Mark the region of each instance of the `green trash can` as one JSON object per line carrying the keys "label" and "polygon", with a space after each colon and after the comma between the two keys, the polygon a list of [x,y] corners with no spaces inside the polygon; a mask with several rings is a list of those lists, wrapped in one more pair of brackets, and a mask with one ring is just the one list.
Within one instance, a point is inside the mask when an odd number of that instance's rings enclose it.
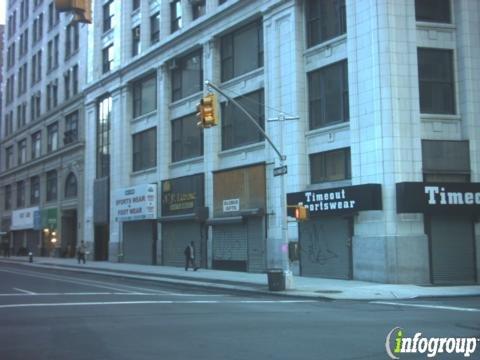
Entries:
{"label": "green trash can", "polygon": [[269,290],[272,291],[284,291],[286,288],[284,271],[281,269],[269,269],[267,271]]}

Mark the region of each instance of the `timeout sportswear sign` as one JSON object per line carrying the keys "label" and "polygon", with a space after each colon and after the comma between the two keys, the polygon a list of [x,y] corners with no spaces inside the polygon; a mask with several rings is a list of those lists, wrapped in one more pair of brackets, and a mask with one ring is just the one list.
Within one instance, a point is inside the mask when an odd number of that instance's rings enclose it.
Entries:
{"label": "timeout sportswear sign", "polygon": [[480,183],[432,183],[410,182],[396,183],[397,213],[432,213],[443,214],[447,213],[464,214],[480,214]]}
{"label": "timeout sportswear sign", "polygon": [[[310,216],[334,215],[351,214],[359,211],[374,210],[382,210],[381,184],[363,184],[365,185],[348,186],[336,188],[317,190],[312,190],[287,194],[287,204],[290,206],[302,205],[309,210]],[[294,209],[288,207],[288,216],[294,216]]]}
{"label": "timeout sportswear sign", "polygon": [[157,188],[155,184],[143,184],[136,186],[117,190],[114,194],[114,215],[116,221],[128,221],[152,219],[157,219]]}

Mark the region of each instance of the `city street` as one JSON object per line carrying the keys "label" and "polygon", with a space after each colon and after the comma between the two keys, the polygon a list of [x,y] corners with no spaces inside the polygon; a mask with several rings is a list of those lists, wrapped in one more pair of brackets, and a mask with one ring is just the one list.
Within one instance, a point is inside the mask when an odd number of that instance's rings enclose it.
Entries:
{"label": "city street", "polygon": [[[145,281],[56,270],[35,269],[13,264],[0,264],[0,359],[252,359],[388,359],[385,347],[386,336],[395,327],[400,326],[408,336],[420,331],[426,337],[480,337],[480,302],[478,298],[459,298],[429,299],[376,302],[308,300],[290,297],[250,295],[232,292],[205,290]],[[425,356],[401,354],[401,358],[427,358]],[[453,358],[449,355],[440,358]]]}

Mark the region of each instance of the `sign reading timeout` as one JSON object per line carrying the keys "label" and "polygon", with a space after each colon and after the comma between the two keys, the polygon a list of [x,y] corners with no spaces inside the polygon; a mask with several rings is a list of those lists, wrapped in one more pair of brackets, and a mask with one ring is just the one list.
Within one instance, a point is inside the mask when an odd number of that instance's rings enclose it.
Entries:
{"label": "sign reading timeout", "polygon": [[226,199],[228,200],[223,200],[223,212],[232,212],[239,211],[240,209],[240,199]]}

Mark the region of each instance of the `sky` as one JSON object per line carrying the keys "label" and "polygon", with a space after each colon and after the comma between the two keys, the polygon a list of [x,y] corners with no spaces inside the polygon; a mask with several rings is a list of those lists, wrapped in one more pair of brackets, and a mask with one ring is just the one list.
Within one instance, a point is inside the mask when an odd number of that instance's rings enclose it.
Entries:
{"label": "sky", "polygon": [[5,12],[6,4],[7,0],[0,0],[0,24],[5,24]]}

